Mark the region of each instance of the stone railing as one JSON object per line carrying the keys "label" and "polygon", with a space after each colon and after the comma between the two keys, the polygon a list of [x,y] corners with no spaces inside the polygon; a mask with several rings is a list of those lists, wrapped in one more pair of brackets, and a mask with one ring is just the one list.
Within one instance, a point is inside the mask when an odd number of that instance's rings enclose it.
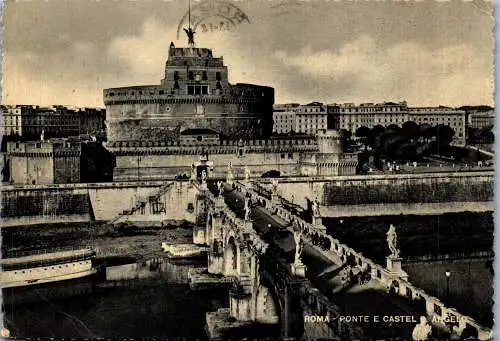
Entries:
{"label": "stone railing", "polygon": [[[277,205],[270,200],[253,189],[248,189],[242,184],[236,181],[235,185],[241,192],[250,193],[254,201],[265,201],[265,207],[270,210],[274,210],[277,216],[291,224],[290,230],[296,229],[300,231],[309,243],[313,242],[313,238],[323,240],[323,249],[313,244],[315,246],[319,248],[322,253],[332,259],[340,259],[343,263],[349,258],[353,259],[356,265],[363,270],[370,272],[371,276],[379,281],[389,289],[394,288],[399,295],[406,297],[412,301],[424,300],[426,305],[426,312],[433,324],[443,329],[448,329],[446,320],[458,321],[458,325],[453,327],[454,332],[460,336],[464,330],[468,327],[475,329],[479,340],[488,340],[491,334],[491,330],[480,325],[471,317],[459,313],[453,308],[446,307],[444,303],[437,298],[427,294],[425,291],[416,287],[403,277],[390,271],[346,245],[326,233],[326,229],[323,225],[317,226],[307,222],[303,219],[292,214],[285,209],[281,205]],[[329,247],[325,249],[325,245]]]}
{"label": "stone railing", "polygon": [[226,224],[230,226],[235,232],[236,237],[242,242],[249,242],[251,246],[251,249],[259,254],[264,254],[269,245],[260,238],[255,230],[254,230],[251,222],[246,222],[242,219],[237,217],[235,212],[232,211],[222,198],[214,195],[210,190],[202,188],[198,181],[192,181],[193,185],[201,192],[205,194],[210,203],[211,207],[215,210],[223,213],[223,218]]}

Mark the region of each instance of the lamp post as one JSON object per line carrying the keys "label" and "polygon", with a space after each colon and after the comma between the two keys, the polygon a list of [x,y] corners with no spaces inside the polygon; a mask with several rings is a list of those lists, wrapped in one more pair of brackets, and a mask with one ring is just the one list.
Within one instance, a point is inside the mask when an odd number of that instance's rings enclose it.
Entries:
{"label": "lamp post", "polygon": [[446,304],[449,305],[449,286],[451,273],[449,269],[446,269],[445,273],[446,277]]}

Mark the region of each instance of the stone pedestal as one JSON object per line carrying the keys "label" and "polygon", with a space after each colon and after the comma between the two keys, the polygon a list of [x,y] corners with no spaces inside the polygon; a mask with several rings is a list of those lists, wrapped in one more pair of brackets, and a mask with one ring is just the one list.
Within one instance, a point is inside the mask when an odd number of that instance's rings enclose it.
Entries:
{"label": "stone pedestal", "polygon": [[305,278],[306,276],[306,271],[307,267],[303,264],[301,262],[299,263],[292,263],[291,266],[291,271],[294,276],[299,277]]}
{"label": "stone pedestal", "polygon": [[313,225],[318,226],[322,225],[322,218],[319,216],[313,216],[313,217],[312,221]]}
{"label": "stone pedestal", "polygon": [[206,228],[203,226],[194,226],[193,229],[193,243],[199,245],[205,245],[206,243],[206,234],[205,236]]}
{"label": "stone pedestal", "polygon": [[221,209],[225,207],[225,205],[224,198],[221,196],[215,198],[215,206],[217,209]]}
{"label": "stone pedestal", "polygon": [[401,265],[402,259],[401,257],[388,256],[387,259],[387,270],[392,274],[402,278],[406,280],[408,277],[407,273],[403,270]]}
{"label": "stone pedestal", "polygon": [[226,179],[226,183],[231,186],[233,185],[234,181],[234,176],[232,172],[229,172],[227,175]]}
{"label": "stone pedestal", "polygon": [[271,201],[273,205],[277,207],[278,206],[280,205],[280,201],[278,196],[276,194],[272,194],[271,197]]}

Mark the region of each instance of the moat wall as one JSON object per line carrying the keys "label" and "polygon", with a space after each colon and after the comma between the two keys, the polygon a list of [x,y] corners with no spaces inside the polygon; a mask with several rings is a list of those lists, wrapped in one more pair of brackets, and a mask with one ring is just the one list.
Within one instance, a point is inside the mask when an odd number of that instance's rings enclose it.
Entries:
{"label": "moat wall", "polygon": [[[416,210],[415,214],[440,204],[439,213],[467,211],[478,206],[484,210],[491,210],[493,198],[493,172],[471,172],[469,173],[452,173],[382,176],[345,176],[331,177],[327,179],[286,178],[280,179],[279,189],[284,197],[307,208],[307,199],[318,197],[322,205],[323,216],[336,216],[340,213],[364,212],[368,215],[374,215],[378,204],[387,203],[382,206],[387,210],[393,209],[397,213],[409,214],[408,207]],[[149,196],[155,194],[164,182],[160,181],[89,184],[76,184],[37,186],[5,186],[2,193],[1,211],[2,221],[0,226],[14,226],[18,225],[94,220],[109,220],[115,218],[118,214],[135,206],[139,200],[148,200]],[[160,214],[151,214],[149,206],[141,215],[137,220],[191,219],[186,212],[189,203],[194,203],[194,189],[190,187],[188,182],[178,182],[160,196],[159,201],[165,204],[165,211]]]}
{"label": "moat wall", "polygon": [[[165,182],[142,182],[135,183],[89,184],[37,186],[8,186],[2,191],[1,213],[2,219],[0,227],[24,225],[31,225],[45,223],[79,222],[93,220],[100,221],[113,219],[125,210],[129,210],[142,200],[147,202],[150,196],[157,194],[160,187]],[[185,190],[189,186],[188,182],[178,182],[159,197],[157,201],[165,205],[165,211],[160,214],[152,214],[150,206],[142,214],[138,212],[131,216],[129,220],[160,220],[171,219],[176,220],[191,219],[186,210],[189,203],[194,203],[194,190]]]}
{"label": "moat wall", "polygon": [[458,207],[462,206],[466,210],[470,203],[478,202],[487,204],[493,202],[494,192],[493,172],[486,171],[482,172],[402,174],[392,175],[346,176],[332,177],[327,180],[321,179],[309,179],[293,178],[280,180],[279,187],[282,196],[293,202],[307,208],[307,201],[317,198],[322,206],[326,206],[322,212],[345,210],[345,214],[360,207],[366,207],[366,213],[375,212],[382,204],[388,207],[395,206],[396,211],[410,209],[416,212],[437,204],[442,206],[443,210],[447,207],[453,211],[455,204],[451,205],[448,203],[461,203]]}

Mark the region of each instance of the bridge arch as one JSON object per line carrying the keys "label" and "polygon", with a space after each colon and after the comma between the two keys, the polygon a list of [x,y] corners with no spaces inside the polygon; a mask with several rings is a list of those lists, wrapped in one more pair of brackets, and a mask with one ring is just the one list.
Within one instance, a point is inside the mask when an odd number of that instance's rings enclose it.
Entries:
{"label": "bridge arch", "polygon": [[282,300],[281,301],[276,287],[266,275],[260,277],[260,282],[257,289],[256,306],[256,318],[257,322],[265,324],[276,324],[278,332],[281,325],[281,320],[282,312],[284,312]]}
{"label": "bridge arch", "polygon": [[224,248],[224,271],[226,275],[237,275],[237,270],[238,248],[234,236],[229,236]]}

